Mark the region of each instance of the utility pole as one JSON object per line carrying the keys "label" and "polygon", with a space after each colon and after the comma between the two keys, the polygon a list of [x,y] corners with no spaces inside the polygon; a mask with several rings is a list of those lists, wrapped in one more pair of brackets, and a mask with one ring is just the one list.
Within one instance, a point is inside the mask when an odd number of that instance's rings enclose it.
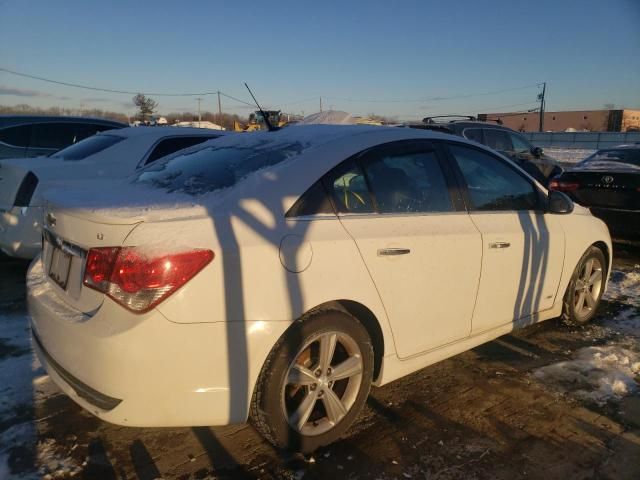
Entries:
{"label": "utility pole", "polygon": [[196,98],[196,99],[198,102],[198,128],[202,127],[201,126],[201,104],[202,98]]}
{"label": "utility pole", "polygon": [[220,91],[217,91],[218,107],[218,125],[222,126],[221,124],[222,120],[222,116],[221,103]]}
{"label": "utility pole", "polygon": [[321,114],[323,110],[322,103],[322,98],[320,95],[320,110]]}
{"label": "utility pole", "polygon": [[544,120],[545,104],[546,82],[543,82],[543,88],[542,93],[538,94],[538,100],[540,101],[539,114],[539,132],[543,132],[544,130]]}

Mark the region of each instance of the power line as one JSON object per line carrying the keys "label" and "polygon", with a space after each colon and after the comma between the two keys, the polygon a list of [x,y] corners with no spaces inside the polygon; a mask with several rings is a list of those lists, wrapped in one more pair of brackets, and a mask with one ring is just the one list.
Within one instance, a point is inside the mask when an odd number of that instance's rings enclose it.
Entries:
{"label": "power line", "polygon": [[327,96],[323,98],[358,103],[409,103],[431,101],[439,101],[464,98],[470,98],[480,96],[484,96],[493,95],[536,87],[540,87],[541,83],[538,83],[529,85],[498,90],[486,92],[445,96],[427,97],[408,99],[359,99],[339,97],[331,97]]}
{"label": "power line", "polygon": [[[471,114],[475,115],[482,111],[496,112],[494,111],[505,108],[526,106],[533,105],[537,105],[537,102],[527,102],[523,103],[512,104],[490,107],[478,108],[464,112],[450,113],[436,113],[428,115],[413,115],[411,116],[419,117],[441,115],[467,115]],[[525,113],[529,113],[527,110],[522,112],[512,112],[516,114]]]}
{"label": "power line", "polygon": [[[17,76],[41,81],[53,84],[82,89],[109,93],[133,95],[140,93],[149,96],[174,97],[201,97],[211,95],[220,95],[234,101],[253,108],[254,104],[217,90],[213,91],[199,92],[172,93],[162,92],[144,92],[112,89],[79,84],[33,75],[0,67],[0,71]],[[325,97],[323,98],[341,101],[359,103],[412,103],[430,101],[439,101],[493,95],[536,87],[540,87],[544,83],[537,83],[528,85],[485,92],[446,96],[425,97],[410,99],[358,99],[343,97]],[[303,103],[319,98],[315,96],[304,99],[277,104],[281,106]],[[503,108],[511,106],[526,105],[524,104],[514,104],[495,108]]]}
{"label": "power line", "polygon": [[[255,104],[254,103],[250,103],[246,101],[239,99],[230,95],[226,94],[222,92],[220,92],[219,91],[220,95],[235,101],[251,107],[254,108],[255,106]],[[218,92],[214,92],[217,94]]]}
{"label": "power line", "polygon": [[28,74],[7,69],[0,67],[0,71],[21,77],[33,79],[49,83],[71,87],[84,89],[93,91],[97,91],[111,93],[135,95],[139,93],[150,96],[195,96],[195,97],[199,96],[212,95],[217,94],[217,91],[208,92],[186,93],[170,93],[146,92],[119,90],[103,88],[71,83]]}

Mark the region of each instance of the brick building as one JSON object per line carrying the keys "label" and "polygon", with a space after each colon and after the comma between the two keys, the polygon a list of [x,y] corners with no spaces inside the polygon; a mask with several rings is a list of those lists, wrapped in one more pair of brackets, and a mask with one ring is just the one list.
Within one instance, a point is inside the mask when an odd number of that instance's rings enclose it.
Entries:
{"label": "brick building", "polygon": [[[556,132],[567,131],[606,131],[617,132],[640,131],[640,110],[600,110],[576,111],[544,112],[544,130]],[[539,131],[539,115],[536,111],[528,113],[491,113],[479,114],[478,118],[482,120],[491,119],[500,119],[504,125],[518,131]]]}

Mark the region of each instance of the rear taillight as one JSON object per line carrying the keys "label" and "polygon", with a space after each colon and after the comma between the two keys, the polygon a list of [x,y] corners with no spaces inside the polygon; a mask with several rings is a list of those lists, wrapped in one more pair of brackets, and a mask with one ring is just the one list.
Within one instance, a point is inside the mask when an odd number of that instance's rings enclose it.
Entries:
{"label": "rear taillight", "polygon": [[23,179],[18,189],[14,202],[14,206],[20,207],[24,207],[29,206],[31,200],[39,181],[37,177],[33,172],[29,171]]}
{"label": "rear taillight", "polygon": [[86,286],[104,293],[115,301],[131,311],[138,313],[147,312],[163,301],[197,274],[215,257],[211,250],[193,250],[162,255],[144,255],[140,249],[131,247],[105,247],[89,249],[83,282]]}
{"label": "rear taillight", "polygon": [[549,190],[556,190],[565,192],[569,192],[577,190],[580,186],[580,184],[576,182],[568,182],[556,179],[552,179],[549,183]]}

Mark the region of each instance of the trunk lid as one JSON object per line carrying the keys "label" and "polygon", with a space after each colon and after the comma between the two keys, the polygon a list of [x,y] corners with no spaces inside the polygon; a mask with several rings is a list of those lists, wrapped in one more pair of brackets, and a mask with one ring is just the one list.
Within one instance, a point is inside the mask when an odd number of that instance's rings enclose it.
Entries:
{"label": "trunk lid", "polygon": [[44,272],[47,276],[48,283],[52,285],[56,293],[65,303],[82,312],[90,315],[101,306],[105,295],[83,285],[83,279],[87,253],[91,247],[108,246],[120,246],[139,222],[123,222],[119,224],[98,222],[76,216],[70,211],[49,204],[45,210],[44,218],[42,260]]}
{"label": "trunk lid", "polygon": [[65,303],[86,314],[91,314],[101,306],[106,295],[83,285],[84,273],[88,251],[92,248],[103,247],[120,247],[135,228],[143,222],[156,221],[166,221],[177,218],[189,218],[207,214],[207,210],[199,205],[177,201],[175,195],[155,189],[136,187],[125,181],[88,181],[82,186],[76,183],[73,188],[63,189],[59,188],[44,192],[45,202],[43,225],[43,244],[42,261],[47,280]]}
{"label": "trunk lid", "polygon": [[595,207],[615,208],[631,210],[640,210],[640,169],[621,169],[602,168],[598,169],[577,169],[565,172],[560,179],[564,182],[576,182],[579,186],[572,194],[576,201],[584,206]]}

